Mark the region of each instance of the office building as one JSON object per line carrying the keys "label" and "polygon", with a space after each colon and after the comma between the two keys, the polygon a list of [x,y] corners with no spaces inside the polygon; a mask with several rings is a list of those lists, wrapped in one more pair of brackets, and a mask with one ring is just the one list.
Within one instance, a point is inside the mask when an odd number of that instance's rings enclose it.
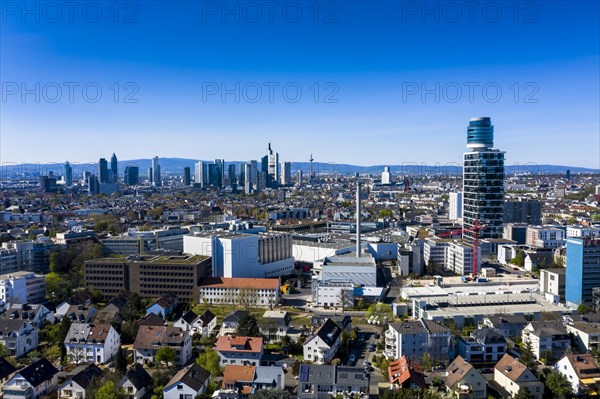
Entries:
{"label": "office building", "polygon": [[116,156],[114,152],[111,157],[110,164],[110,181],[114,183],[118,182],[118,161]]}
{"label": "office building", "polygon": [[197,302],[197,288],[201,278],[210,276],[211,268],[211,258],[200,256],[166,256],[141,255],[137,256],[108,258],[86,261],[84,268],[84,283],[87,288],[100,290],[105,299],[111,299],[117,296],[125,290],[138,293],[142,299],[154,299],[168,292],[174,294],[180,303],[188,304]]}
{"label": "office building", "polygon": [[148,180],[152,185],[154,177],[153,172],[153,168],[151,167],[150,166],[147,170],[147,178]]}
{"label": "office building", "polygon": [[[477,221],[479,225],[484,225],[485,229],[479,230],[479,238],[501,238],[503,230],[504,175],[504,157],[505,153],[493,148],[493,126],[489,117],[477,117],[470,120],[467,133],[467,148],[471,151],[464,154],[463,181],[463,229],[471,229]],[[469,241],[474,239],[474,231],[463,231],[463,238]]]}
{"label": "office building", "polygon": [[565,230],[561,228],[549,226],[531,226],[527,228],[526,239],[526,245],[530,247],[537,248],[554,249],[562,247],[565,243]]}
{"label": "office building", "polygon": [[246,165],[244,164],[239,164],[238,169],[239,167],[239,171],[238,176],[239,174],[238,181],[238,185],[242,187],[246,186],[245,185],[245,179]]}
{"label": "office building", "polygon": [[186,187],[191,185],[191,168],[189,167],[184,167],[183,176],[183,185],[186,186]]}
{"label": "office building", "polygon": [[195,174],[194,179],[195,187],[200,188],[204,188],[206,184],[208,181],[207,172],[208,174],[207,167],[207,163],[206,163],[202,161],[198,161],[195,165]]}
{"label": "office building", "polygon": [[267,151],[267,155],[263,159],[263,171],[267,173],[266,187],[271,188],[275,188],[278,186],[280,179],[280,173],[279,154],[273,151],[271,147],[271,143],[269,142]]}
{"label": "office building", "polygon": [[462,219],[463,215],[463,192],[451,192],[449,195],[449,220],[458,220]]}
{"label": "office building", "polygon": [[157,187],[161,187],[162,185],[161,169],[160,168],[159,160],[158,156],[155,156],[152,160],[152,184]]}
{"label": "office building", "polygon": [[584,303],[591,304],[593,299],[592,292],[595,287],[600,287],[600,239],[585,239],[572,237],[567,239],[566,244],[566,275],[565,298],[568,304],[574,306]]}
{"label": "office building", "polygon": [[248,234],[236,232],[220,231],[209,231],[183,236],[184,253],[207,256],[212,257],[212,276],[229,278],[236,277],[245,277],[264,278],[289,275],[294,269],[294,259],[292,253],[292,240],[289,234],[270,233],[258,234]]}
{"label": "office building", "polygon": [[57,180],[53,175],[50,174],[46,176],[40,176],[39,179],[39,185],[42,192],[47,193],[55,193],[58,191]]}
{"label": "office building", "polygon": [[236,168],[235,164],[229,164],[228,167],[228,175],[229,183],[230,187],[235,188],[237,188]]}
{"label": "office building", "polygon": [[252,307],[272,307],[279,303],[280,284],[280,280],[276,278],[216,278],[212,277],[202,279],[199,284],[198,303],[221,304],[235,304]]}
{"label": "office building", "polygon": [[280,180],[281,185],[286,186],[291,184],[292,183],[291,162],[282,162],[281,165],[281,182]]}
{"label": "office building", "polygon": [[565,299],[566,277],[566,268],[554,268],[550,269],[539,269],[539,286],[540,294],[544,295],[549,302],[556,303],[563,302]]}
{"label": "office building", "polygon": [[73,184],[73,169],[68,160],[65,164],[65,174],[64,179],[66,187],[71,187]]}
{"label": "office building", "polygon": [[46,277],[42,275],[37,275],[32,272],[15,272],[6,274],[0,275],[0,300],[6,303],[22,303],[36,304],[41,303],[45,300],[46,294]]}
{"label": "office building", "polygon": [[390,168],[387,166],[385,166],[381,176],[381,183],[384,184],[391,184],[391,177]]}
{"label": "office building", "polygon": [[590,226],[591,227],[579,225],[572,225],[568,226],[567,225],[566,234],[567,237],[600,237],[600,227]]}
{"label": "office building", "polygon": [[139,167],[137,166],[127,166],[125,167],[124,176],[124,182],[125,184],[130,186],[139,184]]}
{"label": "office building", "polygon": [[453,334],[450,329],[443,324],[435,321],[421,319],[415,321],[393,322],[388,325],[388,329],[385,334],[385,344],[384,355],[389,359],[397,360],[403,356],[414,359],[419,362],[422,362],[424,353],[429,353],[431,361],[444,362],[449,361],[450,349],[453,345]]}
{"label": "office building", "polygon": [[504,223],[525,223],[535,225],[541,224],[541,202],[537,200],[531,200],[508,201],[504,203],[503,208],[504,213],[503,218]]}
{"label": "office building", "polygon": [[98,165],[98,175],[99,183],[108,183],[110,180],[108,166],[107,160],[104,158],[100,158]]}
{"label": "office building", "polygon": [[525,245],[527,238],[527,233],[528,225],[524,223],[508,223],[503,230],[503,238],[508,240],[515,241],[519,245]]}

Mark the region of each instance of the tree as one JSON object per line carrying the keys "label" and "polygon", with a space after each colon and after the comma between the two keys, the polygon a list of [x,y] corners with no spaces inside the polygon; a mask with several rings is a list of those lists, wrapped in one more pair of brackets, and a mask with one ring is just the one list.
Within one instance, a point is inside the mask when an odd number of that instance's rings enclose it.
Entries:
{"label": "tree", "polygon": [[125,374],[127,367],[127,357],[125,352],[121,346],[119,346],[115,358],[115,370],[121,374]]}
{"label": "tree", "polygon": [[532,393],[525,387],[521,387],[523,388],[520,388],[517,394],[513,396],[513,399],[534,399],[534,397]]}
{"label": "tree", "polygon": [[55,273],[60,273],[61,271],[61,257],[59,252],[53,252],[50,254],[49,261],[49,268],[50,272]]}
{"label": "tree", "polygon": [[177,355],[174,349],[170,347],[166,346],[162,346],[156,353],[156,361],[160,363],[166,363],[167,366],[175,360]]}
{"label": "tree", "polygon": [[211,376],[215,377],[216,376],[220,375],[221,371],[220,364],[220,358],[218,352],[210,348],[206,348],[204,352],[200,354],[196,360],[197,364],[205,369],[210,372]]}
{"label": "tree", "polygon": [[107,380],[100,388],[96,394],[96,399],[121,399],[125,397],[124,392],[116,386],[115,382],[111,380]]}
{"label": "tree", "polygon": [[522,363],[533,372],[536,373],[537,365],[537,361],[533,353],[533,349],[531,339],[527,338],[524,342],[523,346],[519,360]]}
{"label": "tree", "polygon": [[573,392],[572,386],[566,376],[557,371],[553,370],[548,375],[546,379],[546,385],[556,398],[561,399],[566,399],[572,397],[574,393]]}
{"label": "tree", "polygon": [[249,313],[241,317],[236,333],[236,334],[240,336],[255,337],[260,337],[260,331],[258,322],[255,316]]}
{"label": "tree", "polygon": [[516,257],[510,260],[510,263],[516,265],[520,267],[524,267],[525,255],[524,251],[519,250]]}
{"label": "tree", "polygon": [[582,303],[577,308],[577,314],[579,315],[586,314],[591,312],[591,310],[587,305]]}
{"label": "tree", "polygon": [[428,352],[426,352],[423,354],[423,358],[422,363],[425,370],[426,371],[430,371],[432,366],[431,363],[431,358]]}
{"label": "tree", "polygon": [[342,307],[342,311],[346,310],[347,306],[352,306],[353,298],[350,294],[349,290],[341,289],[338,295],[338,300]]}
{"label": "tree", "polygon": [[60,274],[53,272],[46,275],[46,296],[51,300],[56,301],[60,301],[69,297],[71,293],[71,284],[63,278]]}
{"label": "tree", "polygon": [[262,330],[264,334],[266,334],[268,342],[269,340],[270,342],[275,335],[276,338],[277,329],[277,325],[275,321],[275,320],[268,318],[262,318],[259,323],[260,323],[260,330]]}
{"label": "tree", "polygon": [[145,309],[140,296],[136,293],[131,293],[127,299],[126,305],[121,313],[122,317],[127,321],[133,321],[138,319],[144,313]]}
{"label": "tree", "polygon": [[5,358],[8,356],[8,353],[3,343],[4,342],[0,342],[0,357]]}

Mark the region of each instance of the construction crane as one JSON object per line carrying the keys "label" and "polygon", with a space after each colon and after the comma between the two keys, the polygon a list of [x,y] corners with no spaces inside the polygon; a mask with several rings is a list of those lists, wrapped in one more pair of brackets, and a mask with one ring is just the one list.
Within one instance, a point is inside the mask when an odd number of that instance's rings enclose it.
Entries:
{"label": "construction crane", "polygon": [[480,225],[477,218],[471,228],[464,228],[438,234],[436,236],[441,238],[445,237],[472,231],[474,233],[473,240],[473,262],[472,267],[473,273],[473,277],[476,278],[478,274],[478,256],[479,244],[478,240],[479,232],[487,227],[484,225]]}

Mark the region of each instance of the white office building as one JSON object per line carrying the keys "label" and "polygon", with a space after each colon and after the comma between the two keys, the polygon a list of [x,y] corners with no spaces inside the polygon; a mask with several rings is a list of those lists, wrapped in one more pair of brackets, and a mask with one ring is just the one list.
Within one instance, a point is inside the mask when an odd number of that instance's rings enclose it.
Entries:
{"label": "white office building", "polygon": [[381,181],[382,184],[391,184],[391,175],[390,168],[386,166],[385,168],[384,166],[384,171],[382,172]]}
{"label": "white office building", "polygon": [[37,304],[44,301],[46,296],[46,277],[42,275],[37,275],[32,272],[23,272],[22,271],[0,275],[0,299],[4,304],[21,303]]}
{"label": "white office building", "polygon": [[458,220],[462,219],[463,215],[463,192],[451,192],[449,195],[449,220]]}
{"label": "white office building", "polygon": [[531,226],[527,228],[526,237],[526,244],[531,247],[540,248],[548,248],[555,249],[564,246],[566,243],[565,230],[556,227],[548,226]]}
{"label": "white office building", "polygon": [[242,277],[265,278],[289,275],[294,269],[294,259],[292,255],[292,243],[290,234],[263,233],[257,234],[247,234],[224,231],[212,231],[183,236],[183,253],[212,257],[212,276],[230,278]]}

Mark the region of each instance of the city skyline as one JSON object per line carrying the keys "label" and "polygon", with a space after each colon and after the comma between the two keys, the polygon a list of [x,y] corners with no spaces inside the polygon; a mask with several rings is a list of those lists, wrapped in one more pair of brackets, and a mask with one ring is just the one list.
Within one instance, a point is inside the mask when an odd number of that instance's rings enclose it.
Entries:
{"label": "city skyline", "polygon": [[[213,154],[228,159],[244,160],[249,152],[259,152],[269,137],[287,159],[304,160],[311,154],[328,162],[363,164],[410,162],[442,163],[457,162],[464,148],[465,121],[474,116],[492,116],[497,130],[496,144],[507,151],[507,164],[533,162],[599,168],[599,78],[598,2],[559,2],[535,3],[535,8],[502,9],[499,21],[476,10],[473,21],[467,20],[468,10],[462,10],[462,20],[454,22],[441,6],[439,15],[407,9],[407,4],[419,7],[419,2],[382,2],[371,8],[360,2],[331,3],[338,8],[322,9],[315,24],[313,10],[303,9],[304,20],[295,23],[288,20],[252,22],[203,9],[200,2],[181,3],[179,7],[167,7],[163,2],[139,3],[132,23],[113,22],[111,10],[104,10],[105,19],[94,24],[87,20],[51,24],[42,15],[37,23],[20,15],[3,15],[0,65],[2,76],[0,162],[46,162],[71,159],[75,162],[94,160],[117,149],[123,159],[137,159],[160,153],[162,157],[209,158]],[[72,102],[68,97],[68,82],[77,85]],[[37,144],[25,150],[21,138],[26,137]],[[277,88],[271,102],[268,98],[269,81]],[[92,98],[96,89],[103,91],[98,102]],[[303,92],[299,101],[293,95],[296,88]],[[63,94],[55,103],[57,84]],[[121,20],[133,10],[121,10]],[[263,96],[253,103],[257,89]],[[166,29],[155,30],[157,22]],[[113,147],[119,141],[123,150]],[[503,3],[488,3],[503,8]],[[91,90],[83,96],[83,87]]]}

